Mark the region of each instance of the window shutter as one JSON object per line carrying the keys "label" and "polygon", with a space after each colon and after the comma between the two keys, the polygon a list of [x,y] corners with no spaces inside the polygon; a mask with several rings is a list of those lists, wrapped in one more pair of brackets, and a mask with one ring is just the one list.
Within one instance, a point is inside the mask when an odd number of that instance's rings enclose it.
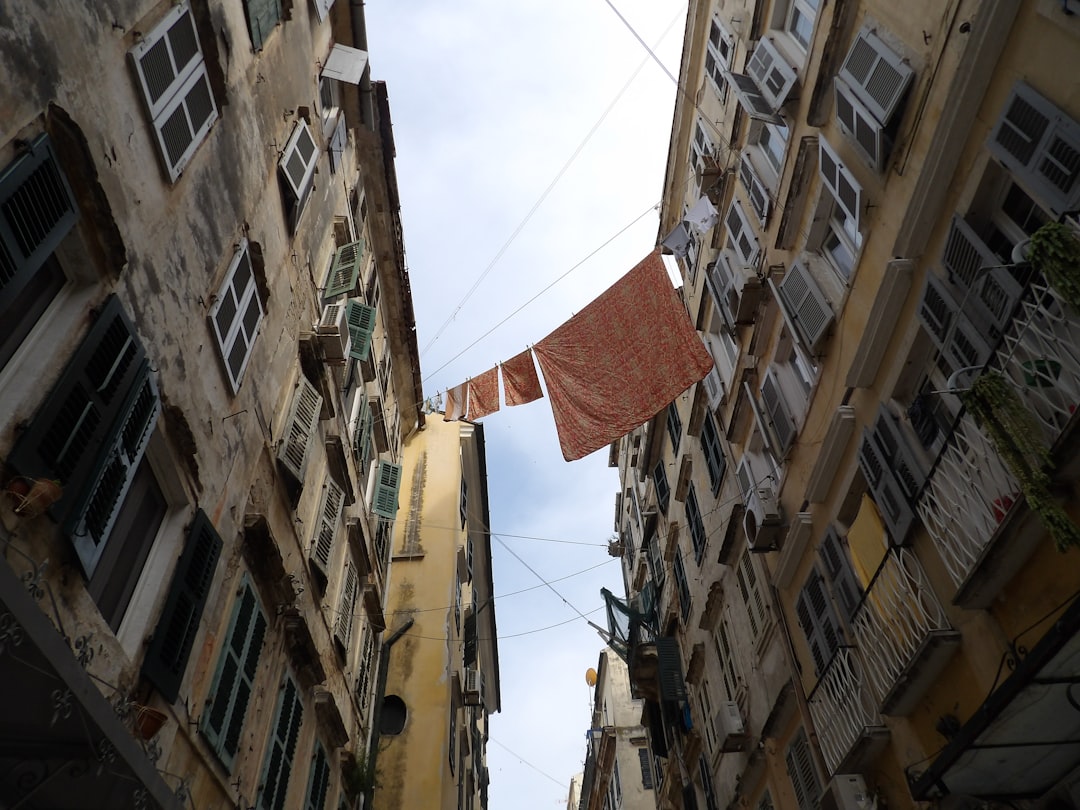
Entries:
{"label": "window shutter", "polygon": [[758,257],[759,245],[754,231],[742,209],[741,203],[734,199],[725,220],[728,230],[728,243],[743,264],[748,266],[753,264]]}
{"label": "window shutter", "polygon": [[774,107],[759,89],[754,79],[747,75],[729,72],[724,74],[726,80],[735,93],[743,110],[753,119],[773,124],[783,124],[783,118],[774,111]]}
{"label": "window shutter", "polygon": [[78,208],[70,188],[53,151],[51,142],[46,135],[41,135],[0,174],[0,309],[12,302],[74,226],[79,216]]}
{"label": "window shutter", "polygon": [[321,569],[324,575],[329,572],[329,564],[344,500],[343,490],[328,476],[325,482],[322,504],[320,509],[318,526],[310,552],[311,558]]}
{"label": "window shutter", "polygon": [[299,482],[303,481],[313,436],[316,430],[322,406],[322,397],[306,378],[301,374],[295,391],[278,450],[278,460],[287,471]]}
{"label": "window shutter", "polygon": [[330,772],[327,756],[321,744],[317,743],[309,775],[304,810],[325,810],[326,799],[328,792]]}
{"label": "window shutter", "polygon": [[372,439],[372,426],[373,416],[368,398],[361,393],[359,397],[359,409],[354,430],[354,444],[357,460],[362,470],[366,470],[371,457]]}
{"label": "window shutter", "polygon": [[281,0],[245,0],[244,4],[247,15],[253,50],[261,51],[266,40],[276,25],[280,22],[282,14]]}
{"label": "window shutter", "polygon": [[834,82],[836,117],[846,135],[850,138],[877,171],[882,169],[888,148],[885,130],[863,105],[859,99],[840,77],[835,77]]}
{"label": "window shutter", "polygon": [[186,1],[173,9],[151,33],[146,36],[132,49],[131,54],[152,121],[157,141],[171,181],[176,180],[218,115],[211,91],[190,5]]}
{"label": "window shutter", "polygon": [[736,571],[736,577],[742,599],[746,609],[753,637],[757,638],[761,629],[752,601],[753,597],[747,579],[747,575],[753,575],[752,566],[748,554],[745,552]]}
{"label": "window shutter", "polygon": [[680,650],[677,639],[673,637],[658,637],[655,641],[658,659],[658,674],[662,701],[685,701],[687,697],[686,688],[682,667]]}
{"label": "window shutter", "polygon": [[798,431],[797,424],[785,399],[774,370],[770,367],[761,383],[761,393],[766,415],[779,443],[779,455],[785,455],[792,445]]}
{"label": "window shutter", "polygon": [[247,240],[243,239],[233,259],[224,284],[208,313],[230,384],[234,393],[239,389],[243,373],[246,369],[264,312],[262,303],[260,299]]}
{"label": "window shutter", "polygon": [[766,36],[759,41],[746,65],[747,74],[754,80],[773,111],[778,110],[784,104],[791,89],[796,81],[797,75],[795,71]]}
{"label": "window shutter", "polygon": [[202,732],[230,770],[239,749],[244,720],[253,689],[267,624],[253,589],[245,579],[235,603],[228,632],[222,645],[214,680],[207,699],[208,707],[203,714],[201,725]]}
{"label": "window shutter", "polygon": [[691,609],[691,596],[682,556],[677,549],[673,564],[673,571],[677,589],[680,607],[680,614],[684,623],[689,620]]}
{"label": "window shutter", "polygon": [[823,538],[819,553],[832,586],[832,592],[840,606],[842,615],[846,622],[850,622],[862,598],[862,588],[856,576],[850,559],[843,543],[833,526],[829,526]]}
{"label": "window shutter", "polygon": [[944,281],[932,272],[928,272],[918,312],[918,318],[939,350],[943,349],[953,318],[957,312],[958,306]]}
{"label": "window shutter", "polygon": [[653,779],[652,775],[649,751],[648,747],[642,747],[637,749],[639,758],[642,780],[642,787],[647,790],[653,789]]}
{"label": "window shutter", "polygon": [[347,130],[345,118],[342,114],[338,119],[332,134],[328,148],[329,167],[332,174],[336,173],[342,162],[342,157],[345,152],[347,144]]}
{"label": "window shutter", "polygon": [[857,36],[841,68],[839,75],[859,97],[871,114],[884,126],[888,125],[912,79],[914,73],[910,67],[875,34],[864,28]]}
{"label": "window shutter", "polygon": [[871,494],[881,513],[892,541],[897,544],[903,544],[914,521],[914,513],[892,468],[888,457],[884,452],[871,431],[864,429],[858,456],[859,464],[870,487]]}
{"label": "window shutter", "polygon": [[377,515],[390,519],[394,519],[398,508],[398,497],[400,482],[401,466],[387,461],[380,461],[377,471],[372,510]]}
{"label": "window shutter", "polygon": [[222,541],[205,512],[200,509],[196,513],[183,551],[173,576],[172,583],[143,664],[142,673],[158,690],[168,703],[176,701],[222,547]]}
{"label": "window shutter", "polygon": [[742,183],[747,192],[752,207],[762,226],[766,223],[770,208],[770,201],[769,192],[759,178],[750,160],[748,153],[744,152],[741,157],[739,176]]}
{"label": "window shutter", "polygon": [[[942,257],[942,265],[947,270],[949,277],[959,288],[972,290],[967,303],[973,304],[974,311],[1000,333],[1008,323],[1023,291],[1020,285],[1007,269],[1000,267],[1001,261],[959,214],[953,216]],[[995,268],[987,273],[986,268]]]}
{"label": "window shutter", "polygon": [[261,791],[261,807],[270,810],[283,810],[298,736],[302,720],[303,709],[298,691],[291,677],[286,676],[285,683],[279,693],[271,734],[270,744],[260,781]]}
{"label": "window shutter", "polygon": [[834,197],[858,228],[862,206],[861,187],[840,159],[824,137],[819,137],[819,167],[821,178]]}
{"label": "window shutter", "polygon": [[816,674],[820,677],[841,643],[841,635],[838,622],[821,575],[815,568],[810,574],[798,597],[796,608],[799,623],[803,631],[814,661]]}
{"label": "window shutter", "polygon": [[755,485],[755,479],[748,461],[745,457],[739,461],[736,471],[736,477],[738,481],[741,493],[745,502]]}
{"label": "window shutter", "polygon": [[888,465],[893,471],[902,490],[910,502],[914,503],[921,491],[927,472],[912,450],[898,421],[883,404],[880,408],[874,431],[874,439],[885,454]]}
{"label": "window shutter", "polygon": [[324,21],[334,3],[334,0],[313,0],[314,5],[320,22]]}
{"label": "window shutter", "polygon": [[318,155],[318,150],[305,120],[299,120],[291,135],[279,162],[280,169],[294,197],[299,201],[304,200],[308,191]]}
{"label": "window shutter", "polygon": [[1080,125],[1028,85],[1018,81],[988,141],[988,149],[1032,195],[1047,205],[1056,215],[1080,206]]}
{"label": "window shutter", "polygon": [[364,240],[359,240],[343,245],[336,250],[332,265],[328,275],[323,296],[325,300],[344,294],[351,294],[355,291],[364,255]]}
{"label": "window shutter", "polygon": [[346,320],[348,324],[351,336],[351,342],[350,357],[360,361],[366,360],[369,354],[375,325],[377,312],[375,308],[362,303],[354,299],[350,299],[347,304]]}
{"label": "window shutter", "polygon": [[817,806],[821,793],[821,789],[811,756],[805,732],[801,729],[789,747],[786,756],[787,771],[795,793],[799,810],[814,810]]}
{"label": "window shutter", "polygon": [[795,262],[786,274],[778,287],[780,302],[795,328],[796,336],[805,347],[812,352],[816,351],[833,323],[834,315],[830,304],[806,266],[800,262]]}
{"label": "window shutter", "polygon": [[464,666],[468,667],[472,667],[476,664],[477,656],[477,620],[474,611],[465,616],[463,636],[464,636]]}

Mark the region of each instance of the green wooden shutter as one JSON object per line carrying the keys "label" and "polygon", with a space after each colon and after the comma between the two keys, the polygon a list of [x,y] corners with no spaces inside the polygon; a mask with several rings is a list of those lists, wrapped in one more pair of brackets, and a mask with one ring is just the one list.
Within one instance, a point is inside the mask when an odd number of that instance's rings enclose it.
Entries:
{"label": "green wooden shutter", "polygon": [[328,790],[330,771],[326,753],[321,744],[317,743],[309,775],[304,810],[324,810]]}
{"label": "green wooden shutter", "polygon": [[369,399],[361,392],[359,409],[354,434],[354,443],[357,460],[362,471],[366,470],[371,460],[372,450],[372,443],[373,415]]}
{"label": "green wooden shutter", "polygon": [[244,4],[246,9],[253,50],[258,51],[262,50],[263,45],[273,29],[281,21],[281,0],[245,0]]}
{"label": "green wooden shutter", "polygon": [[253,688],[267,623],[251,585],[245,579],[235,602],[228,632],[220,654],[214,679],[208,698],[208,707],[202,716],[201,729],[212,747],[230,770],[238,752],[244,720]]}
{"label": "green wooden shutter", "polygon": [[326,282],[323,298],[326,300],[342,294],[350,294],[355,291],[364,254],[364,244],[363,239],[340,246],[336,251]]}
{"label": "green wooden shutter", "polygon": [[398,507],[398,495],[400,484],[401,466],[387,461],[380,461],[377,471],[372,510],[377,515],[391,519],[395,518]]}
{"label": "green wooden shutter", "polygon": [[303,481],[312,438],[317,428],[322,404],[322,397],[304,376],[300,375],[285,425],[284,432],[278,450],[278,459],[286,470],[294,476],[297,481]]}
{"label": "green wooden shutter", "polygon": [[686,687],[682,668],[681,655],[677,639],[670,637],[660,637],[655,640],[658,659],[658,676],[660,684],[661,698],[666,701],[675,701],[686,700]]}
{"label": "green wooden shutter", "polygon": [[335,638],[347,654],[349,650],[354,619],[354,615],[358,585],[358,577],[356,567],[350,561],[346,568],[346,573],[339,603],[338,615],[335,622],[334,633]]}
{"label": "green wooden shutter", "polygon": [[346,318],[351,336],[350,356],[357,360],[363,361],[367,359],[369,354],[372,336],[375,326],[377,312],[375,308],[354,299],[349,299],[347,306]]}
{"label": "green wooden shutter", "polygon": [[795,793],[799,810],[815,810],[821,794],[821,787],[812,761],[806,736],[804,731],[800,729],[797,735],[787,750],[786,759],[787,770]]}
{"label": "green wooden shutter", "polygon": [[273,724],[270,744],[262,774],[259,805],[260,810],[284,810],[286,794],[303,713],[303,709],[297,688],[291,678],[287,676],[279,693]]}
{"label": "green wooden shutter", "polygon": [[816,673],[820,676],[839,647],[841,640],[838,623],[821,574],[815,569],[810,574],[797,599],[796,608],[799,623],[804,633],[814,661]]}
{"label": "green wooden shutter", "polygon": [[79,212],[68,183],[57,161],[50,141],[46,135],[41,135],[5,169],[0,176],[0,311],[12,302],[75,225]]}
{"label": "green wooden shutter", "polygon": [[188,539],[175,571],[170,589],[143,664],[143,673],[169,703],[176,701],[222,547],[222,541],[205,512],[200,509],[196,514],[188,534]]}

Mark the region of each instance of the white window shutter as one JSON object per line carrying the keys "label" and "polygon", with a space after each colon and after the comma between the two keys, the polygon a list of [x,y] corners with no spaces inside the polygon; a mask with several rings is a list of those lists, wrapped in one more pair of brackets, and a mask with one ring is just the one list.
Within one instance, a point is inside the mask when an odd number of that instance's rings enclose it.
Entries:
{"label": "white window shutter", "polygon": [[1022,294],[1023,288],[1006,268],[1001,267],[1001,261],[962,216],[955,214],[952,220],[942,256],[942,264],[951,279],[958,287],[972,290],[969,299],[970,307],[965,307],[966,312],[974,316],[975,321],[1000,333],[1010,321],[1012,313]]}
{"label": "white window shutter", "polygon": [[748,459],[744,456],[737,467],[736,472],[736,477],[744,500],[746,500],[756,484],[754,474],[750,466]]}
{"label": "white window shutter", "polygon": [[779,454],[784,456],[791,447],[798,432],[797,425],[791,411],[784,397],[783,391],[772,367],[766,373],[761,386],[762,403],[767,417],[779,444]]}
{"label": "white window shutter", "polygon": [[840,71],[839,75],[858,96],[871,114],[883,125],[888,125],[912,79],[914,71],[872,31],[864,28],[857,36]]}
{"label": "white window shutter", "polygon": [[320,22],[325,20],[334,3],[334,0],[313,0],[313,3]]}
{"label": "white window shutter", "polygon": [[307,193],[317,160],[318,150],[306,122],[301,119],[296,125],[287,143],[279,162],[279,166],[296,200],[302,200]]}
{"label": "white window shutter", "polygon": [[724,395],[723,383],[717,370],[715,367],[711,369],[703,380],[703,384],[705,389],[710,407],[715,408],[721,403]]}
{"label": "white window shutter", "polygon": [[928,272],[918,312],[918,318],[930,336],[938,350],[942,350],[958,306],[946,283],[932,272]]}
{"label": "white window shutter", "polygon": [[830,303],[805,265],[800,262],[795,262],[786,274],[778,288],[780,295],[780,302],[796,330],[796,336],[808,350],[814,351],[818,348],[833,322],[834,316]]}
{"label": "white window shutter", "polygon": [[335,638],[346,652],[349,650],[353,625],[353,614],[355,610],[358,585],[358,577],[356,568],[353,563],[349,562],[346,568],[346,573],[340,599],[339,609],[334,631]]}
{"label": "white window shutter", "polygon": [[264,313],[253,270],[247,238],[241,240],[227,273],[226,280],[209,311],[208,316],[212,325],[229,382],[234,393],[239,389]]}
{"label": "white window shutter", "polygon": [[874,500],[885,523],[890,537],[895,544],[903,544],[915,519],[913,510],[896,476],[892,465],[893,461],[883,449],[876,436],[877,431],[864,429],[858,452],[858,460]]}
{"label": "white window shutter", "polygon": [[760,179],[750,160],[748,153],[744,152],[741,157],[739,176],[746,191],[752,207],[760,222],[763,226],[767,221],[771,200],[767,189]]}
{"label": "white window shutter", "polygon": [[278,459],[286,470],[299,482],[303,481],[313,436],[315,434],[322,406],[322,397],[306,378],[301,374],[295,391],[278,450]]}
{"label": "white window shutter", "polygon": [[834,83],[836,117],[842,129],[877,171],[881,170],[888,151],[887,139],[883,127],[869,112],[843,79],[836,77]]}
{"label": "white window shutter", "polygon": [[1019,81],[1008,100],[988,142],[988,148],[1029,192],[1057,214],[1080,206],[1080,125],[1028,85]]}
{"label": "white window shutter", "polygon": [[779,110],[784,103],[797,78],[796,71],[786,60],[767,36],[759,40],[746,66],[747,74],[754,80],[773,111]]}
{"label": "white window shutter", "polygon": [[329,476],[325,482],[323,499],[316,531],[310,552],[311,558],[321,569],[324,574],[328,573],[331,554],[344,501],[344,492]]}
{"label": "white window shutter", "polygon": [[748,116],[756,120],[774,124],[783,124],[783,118],[775,112],[772,104],[762,93],[755,81],[750,76],[731,72],[725,72],[724,76],[729,85],[736,94],[741,106]]}
{"label": "white window shutter", "polygon": [[862,206],[862,192],[861,187],[824,137],[819,137],[819,170],[822,179],[838,203],[855,223],[858,228]]}
{"label": "white window shutter", "polygon": [[741,205],[737,200],[733,200],[725,220],[728,231],[728,244],[742,263],[747,266],[752,265],[758,257],[759,251],[759,246],[755,232],[742,209]]}

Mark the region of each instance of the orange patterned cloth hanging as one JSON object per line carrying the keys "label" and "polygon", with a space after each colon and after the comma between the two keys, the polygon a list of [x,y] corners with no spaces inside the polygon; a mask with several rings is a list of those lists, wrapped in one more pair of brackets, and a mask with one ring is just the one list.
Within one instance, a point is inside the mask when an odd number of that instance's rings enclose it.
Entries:
{"label": "orange patterned cloth hanging", "polygon": [[531,350],[527,349],[501,364],[505,403],[508,407],[526,404],[544,396],[536,370]]}
{"label": "orange patterned cloth hanging", "polygon": [[667,275],[660,254],[655,251],[584,309],[534,346],[551,403],[563,456],[570,462],[605,446],[651,418],[691,385],[701,380],[714,365]]}
{"label": "orange patterned cloth hanging", "polygon": [[468,420],[476,420],[500,410],[498,366],[497,366],[469,380],[468,385]]}

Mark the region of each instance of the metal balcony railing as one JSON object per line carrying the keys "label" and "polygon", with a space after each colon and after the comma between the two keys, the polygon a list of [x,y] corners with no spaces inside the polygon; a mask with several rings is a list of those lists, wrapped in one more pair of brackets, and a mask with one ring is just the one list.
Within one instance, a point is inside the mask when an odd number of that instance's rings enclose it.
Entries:
{"label": "metal balcony railing", "polygon": [[865,736],[875,736],[883,730],[883,724],[877,706],[877,701],[869,687],[858,652],[854,647],[842,647],[837,650],[808,699],[809,707],[827,765],[831,774],[836,772]]}
{"label": "metal balcony railing", "polygon": [[881,563],[852,619],[851,625],[865,668],[865,673],[878,699],[886,704],[885,711],[900,701],[899,692],[913,680],[913,673],[935,645],[935,639],[946,639],[958,643],[958,634],[952,630],[944,610],[914,552],[904,548],[893,548]]}
{"label": "metal balcony railing", "polygon": [[937,548],[954,583],[959,587],[971,572],[982,551],[1018,495],[1019,485],[1005,466],[989,439],[979,430],[971,416],[965,413],[957,422],[917,503],[918,514]]}

